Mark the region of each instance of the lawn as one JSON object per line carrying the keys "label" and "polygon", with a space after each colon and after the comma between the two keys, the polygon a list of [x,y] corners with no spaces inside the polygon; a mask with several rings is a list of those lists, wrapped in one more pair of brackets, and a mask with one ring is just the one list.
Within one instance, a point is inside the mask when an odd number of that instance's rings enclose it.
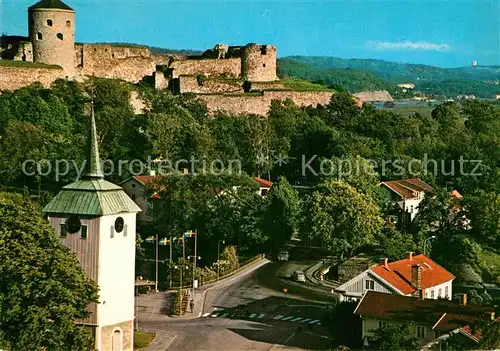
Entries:
{"label": "lawn", "polygon": [[155,333],[142,331],[135,331],[134,336],[134,350],[139,350],[146,347],[147,346],[155,339],[156,335]]}
{"label": "lawn", "polygon": [[482,254],[481,254],[480,258],[483,268],[485,268],[488,272],[490,276],[494,279],[496,278],[496,283],[500,283],[500,255],[491,251],[487,250],[483,250]]}
{"label": "lawn", "polygon": [[58,69],[62,69],[60,66],[56,65],[52,65],[40,63],[36,63],[23,61],[7,60],[0,60],[0,66],[5,67],[11,67],[32,68],[41,68]]}

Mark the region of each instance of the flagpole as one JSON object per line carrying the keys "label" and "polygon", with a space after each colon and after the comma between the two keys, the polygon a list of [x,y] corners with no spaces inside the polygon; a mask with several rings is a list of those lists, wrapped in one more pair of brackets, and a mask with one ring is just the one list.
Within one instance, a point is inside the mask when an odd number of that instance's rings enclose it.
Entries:
{"label": "flagpole", "polygon": [[158,245],[159,247],[158,239],[159,241],[158,235],[158,231],[156,234],[156,242],[155,240],[156,246],[156,276],[155,287],[155,291],[158,292]]}
{"label": "flagpole", "polygon": [[195,283],[194,285],[195,279],[195,272],[196,268],[197,252],[197,229],[195,229],[195,236],[194,255],[194,259],[193,272],[192,291],[192,298],[194,301],[195,291]]}
{"label": "flagpole", "polygon": [[171,235],[170,237],[170,257],[169,274],[169,286],[171,289],[172,285],[172,261],[173,263],[172,256],[172,249],[173,239]]}

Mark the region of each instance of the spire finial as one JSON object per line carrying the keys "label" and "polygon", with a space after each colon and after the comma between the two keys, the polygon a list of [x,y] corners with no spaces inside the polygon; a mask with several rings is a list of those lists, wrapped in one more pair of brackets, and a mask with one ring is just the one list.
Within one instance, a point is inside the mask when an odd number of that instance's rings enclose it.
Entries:
{"label": "spire finial", "polygon": [[92,90],[91,105],[91,116],[89,136],[88,138],[87,159],[85,177],[91,179],[103,179],[104,177],[101,167],[99,152],[98,147],[98,143],[96,127],[94,112],[94,101],[93,92]]}

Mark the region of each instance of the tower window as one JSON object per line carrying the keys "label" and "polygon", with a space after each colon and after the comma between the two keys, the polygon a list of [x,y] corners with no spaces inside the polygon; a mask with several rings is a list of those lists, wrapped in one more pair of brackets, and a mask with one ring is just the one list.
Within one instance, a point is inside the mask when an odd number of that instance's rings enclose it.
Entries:
{"label": "tower window", "polygon": [[61,238],[65,238],[67,237],[67,233],[65,224],[60,224],[60,236]]}
{"label": "tower window", "polygon": [[71,27],[71,21],[67,20],[69,21],[66,21],[66,25],[67,27]]}
{"label": "tower window", "polygon": [[37,34],[37,38],[38,40],[42,40],[43,38],[42,33],[38,32]]}
{"label": "tower window", "polygon": [[81,230],[81,238],[83,239],[87,239],[88,235],[88,226],[86,225],[82,225]]}
{"label": "tower window", "polygon": [[47,20],[47,25],[51,27],[53,26],[53,21],[50,19]]}
{"label": "tower window", "polygon": [[63,34],[62,33],[58,33],[57,36],[58,39],[63,40]]}
{"label": "tower window", "polygon": [[267,48],[265,47],[261,47],[261,55],[267,55]]}
{"label": "tower window", "polygon": [[264,62],[263,67],[266,67],[266,64]]}

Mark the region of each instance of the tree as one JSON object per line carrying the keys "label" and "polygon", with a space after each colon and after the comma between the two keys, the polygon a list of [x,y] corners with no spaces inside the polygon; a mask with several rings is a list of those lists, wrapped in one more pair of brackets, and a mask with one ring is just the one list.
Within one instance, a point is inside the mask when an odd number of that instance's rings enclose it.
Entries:
{"label": "tree", "polygon": [[46,220],[41,217],[39,208],[28,200],[16,195],[1,193],[0,198],[0,280],[0,344],[7,344],[7,349],[18,350],[86,350],[92,348],[89,330],[74,321],[88,317],[87,305],[91,302],[97,302],[97,286],[85,274],[74,254],[61,244]]}
{"label": "tree", "polygon": [[465,215],[470,221],[474,238],[479,242],[489,246],[496,250],[500,249],[500,194],[492,192],[487,193],[482,191],[472,196],[468,197],[465,201]]}
{"label": "tree", "polygon": [[357,305],[357,302],[348,302],[344,301],[342,302],[336,302],[331,305],[328,305],[322,319],[322,325],[327,327],[336,345],[343,345],[351,347],[358,347],[360,342],[359,334],[361,333],[361,321],[358,316],[353,313]]}
{"label": "tree", "polygon": [[302,229],[302,235],[307,239],[326,247],[333,253],[339,255],[342,260],[345,255],[352,255],[356,250],[365,245],[372,244],[383,223],[379,208],[370,197],[359,192],[353,187],[342,181],[329,180],[321,184],[316,192],[305,202],[305,218]]}
{"label": "tree", "polygon": [[384,254],[390,261],[394,261],[399,260],[405,257],[408,252],[413,252],[416,248],[415,243],[411,234],[402,233],[390,226],[385,226],[378,237],[378,241],[382,250],[383,250]]}
{"label": "tree", "polygon": [[270,237],[272,249],[275,253],[287,240],[291,239],[293,233],[298,229],[300,209],[300,204],[298,194],[291,186],[288,182],[285,177],[280,177],[273,185],[267,196],[267,206],[265,216],[265,229]]}
{"label": "tree", "polygon": [[381,325],[378,329],[374,330],[374,335],[373,339],[370,343],[369,348],[373,350],[380,350],[409,351],[414,351],[419,350],[416,338],[415,339],[413,330],[416,327],[410,323],[398,324],[388,322]]}
{"label": "tree", "polygon": [[500,349],[500,322],[496,321],[492,321],[481,326],[482,333],[482,337],[480,343],[481,349],[488,350],[496,350]]}

